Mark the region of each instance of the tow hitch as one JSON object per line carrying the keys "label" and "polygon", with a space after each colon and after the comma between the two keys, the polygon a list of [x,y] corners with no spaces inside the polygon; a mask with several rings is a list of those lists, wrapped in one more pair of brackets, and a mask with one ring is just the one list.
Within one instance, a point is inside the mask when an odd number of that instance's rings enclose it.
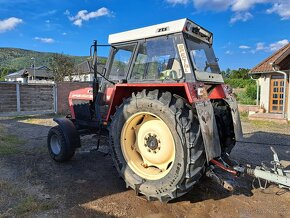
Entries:
{"label": "tow hitch", "polygon": [[209,162],[213,163],[209,167],[206,175],[214,180],[220,184],[226,189],[233,192],[234,189],[230,181],[221,179],[220,177],[215,174],[214,170],[216,167],[221,169],[237,177],[237,176],[248,175],[258,180],[260,190],[261,189],[265,189],[269,183],[274,183],[280,188],[290,189],[290,170],[286,170],[279,159],[277,152],[271,147],[273,154],[273,161],[271,161],[269,167],[264,163],[261,164],[261,166],[257,166],[253,168],[249,166],[243,166],[237,165],[231,166],[221,158],[217,160],[214,159]]}

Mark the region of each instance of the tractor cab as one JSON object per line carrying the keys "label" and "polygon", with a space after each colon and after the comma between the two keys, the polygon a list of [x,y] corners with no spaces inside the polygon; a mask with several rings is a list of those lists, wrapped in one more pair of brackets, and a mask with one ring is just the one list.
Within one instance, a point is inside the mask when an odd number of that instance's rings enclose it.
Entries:
{"label": "tractor cab", "polygon": [[175,21],[110,35],[109,42],[112,47],[106,68],[106,76],[109,80],[129,83],[150,82],[156,83],[179,82],[197,82],[199,81],[213,83],[223,83],[223,81],[217,61],[212,46],[212,33],[199,26],[193,22],[187,19],[183,19]]}

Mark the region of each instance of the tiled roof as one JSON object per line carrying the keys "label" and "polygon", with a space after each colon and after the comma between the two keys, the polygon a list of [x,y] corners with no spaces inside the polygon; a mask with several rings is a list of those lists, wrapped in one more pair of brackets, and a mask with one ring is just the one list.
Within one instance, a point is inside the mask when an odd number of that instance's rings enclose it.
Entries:
{"label": "tiled roof", "polygon": [[264,60],[253,68],[249,73],[260,73],[273,72],[273,69],[271,63],[274,63],[279,65],[280,62],[290,54],[290,43],[289,43],[283,47],[279,50]]}
{"label": "tiled roof", "polygon": [[[88,61],[85,61],[79,64],[75,67],[75,72],[73,73],[74,75],[81,74],[86,74],[93,73],[93,70],[90,65],[92,64]],[[98,63],[97,68],[97,72],[102,73],[102,71],[105,65],[100,63]]]}
{"label": "tiled roof", "polygon": [[[25,68],[16,72],[5,76],[5,78],[17,78],[24,77],[24,74],[30,74],[28,75],[33,76],[34,74],[34,69],[32,68]],[[53,78],[53,75],[51,71],[46,67],[36,67],[35,70],[35,76],[38,77],[42,77]]]}

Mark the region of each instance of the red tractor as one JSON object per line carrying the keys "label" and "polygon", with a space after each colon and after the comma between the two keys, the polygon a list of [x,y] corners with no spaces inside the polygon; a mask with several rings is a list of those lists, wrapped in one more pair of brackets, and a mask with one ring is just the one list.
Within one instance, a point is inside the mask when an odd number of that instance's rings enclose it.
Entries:
{"label": "red tractor", "polygon": [[[236,102],[224,82],[212,46],[213,34],[187,18],[175,21],[110,35],[109,40],[111,50],[105,66],[101,72],[97,72],[97,42],[92,45],[94,56],[93,66],[95,77],[92,88],[88,88],[72,91],[69,96],[69,103],[72,114],[64,118],[54,120],[59,125],[50,129],[48,136],[48,147],[51,157],[56,161],[62,162],[70,159],[74,154],[76,148],[80,147],[80,135],[87,134],[108,134],[111,148],[111,154],[117,170],[126,183],[127,187],[134,189],[136,193],[145,195],[148,200],[158,199],[163,202],[176,198],[188,192],[201,177],[213,159],[226,159],[237,141],[242,135],[241,125]],[[103,77],[99,83],[97,77]]]}

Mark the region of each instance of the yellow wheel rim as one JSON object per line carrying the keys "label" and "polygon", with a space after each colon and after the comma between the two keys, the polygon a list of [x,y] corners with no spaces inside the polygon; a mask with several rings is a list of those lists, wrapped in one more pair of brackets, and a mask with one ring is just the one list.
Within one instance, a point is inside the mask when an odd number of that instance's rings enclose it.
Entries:
{"label": "yellow wheel rim", "polygon": [[125,123],[122,129],[121,136],[121,148],[126,161],[130,168],[138,175],[143,178],[150,180],[158,180],[165,176],[171,170],[175,157],[175,143],[171,131],[162,119],[152,113],[144,112],[140,112],[131,116]]}

